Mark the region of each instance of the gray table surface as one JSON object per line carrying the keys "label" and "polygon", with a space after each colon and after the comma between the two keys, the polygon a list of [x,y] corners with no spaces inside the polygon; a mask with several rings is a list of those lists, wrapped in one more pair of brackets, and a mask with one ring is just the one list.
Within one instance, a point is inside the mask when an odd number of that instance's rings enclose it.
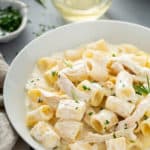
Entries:
{"label": "gray table surface", "polygon": [[[40,32],[40,24],[44,24],[44,25],[52,27],[53,26],[60,26],[65,24],[65,22],[64,21],[56,10],[51,3],[51,0],[47,0],[46,7],[47,5],[47,9],[43,9],[43,7],[42,7],[33,0],[21,0],[29,5],[29,12],[28,14],[31,21],[27,26],[25,30],[14,40],[8,43],[2,44],[0,44],[0,52],[2,52],[8,63],[12,63],[11,62],[18,52],[28,43],[36,37],[35,33]],[[140,24],[146,26],[150,27],[150,0],[113,0],[112,6],[106,14],[106,17],[110,19],[121,20]],[[28,149],[27,145],[20,140],[19,141],[14,149],[15,150],[26,150]]]}

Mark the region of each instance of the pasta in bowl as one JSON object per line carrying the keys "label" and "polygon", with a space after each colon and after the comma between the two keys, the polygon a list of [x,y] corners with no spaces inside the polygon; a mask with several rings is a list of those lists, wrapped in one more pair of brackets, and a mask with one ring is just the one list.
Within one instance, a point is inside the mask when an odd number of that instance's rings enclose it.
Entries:
{"label": "pasta in bowl", "polygon": [[62,53],[57,53],[53,55],[39,58],[25,86],[26,100],[26,106],[27,110],[26,115],[26,124],[30,131],[31,136],[45,147],[45,149],[64,150],[121,150],[145,150],[150,148],[150,123],[150,55],[129,44],[125,44],[113,45],[102,39],[74,49],[66,50]]}
{"label": "pasta in bowl", "polygon": [[[150,149],[149,142],[149,119],[150,113],[146,110],[149,106],[149,92],[148,88],[149,68],[149,55],[128,44],[119,44],[122,43],[130,43],[134,45],[145,52],[149,52],[150,29],[139,25],[117,21],[103,20],[101,21],[85,22],[74,24],[69,24],[46,33],[31,42],[16,56],[11,65],[5,80],[4,89],[4,99],[5,109],[12,125],[19,135],[32,147],[37,150],[54,149],[69,149],[106,150],[111,148],[120,149],[120,145],[124,146],[128,149],[133,150],[139,149],[146,150]],[[118,81],[122,79],[122,84]],[[108,41],[100,40],[98,39],[104,39]],[[124,89],[121,85],[125,85]],[[98,40],[92,43],[90,42]],[[99,69],[101,72],[99,75]]]}

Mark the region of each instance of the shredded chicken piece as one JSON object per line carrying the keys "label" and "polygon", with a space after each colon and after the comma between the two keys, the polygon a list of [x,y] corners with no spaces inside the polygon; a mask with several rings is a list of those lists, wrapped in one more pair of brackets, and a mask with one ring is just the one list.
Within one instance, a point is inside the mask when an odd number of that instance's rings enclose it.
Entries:
{"label": "shredded chicken piece", "polygon": [[118,61],[120,63],[124,66],[126,67],[134,73],[134,74],[139,75],[144,75],[145,77],[146,74],[150,75],[150,69],[145,67],[142,67],[137,63],[132,60],[132,56],[130,55],[121,55],[120,57],[114,58],[113,59],[114,61]]}
{"label": "shredded chicken piece", "polygon": [[82,92],[76,88],[72,82],[66,77],[67,76],[62,73],[61,74],[60,72],[58,81],[58,85],[65,93],[66,91],[66,94],[70,96],[72,98],[76,100],[81,100],[85,101],[89,100],[90,95],[83,92]]}
{"label": "shredded chicken piece", "polygon": [[128,138],[129,139],[134,141],[136,140],[136,136],[133,131],[134,131],[134,130],[136,126],[134,126],[134,127],[126,129],[124,129],[116,131],[113,133],[101,135],[96,133],[89,132],[87,135],[83,140],[84,142],[95,143],[100,143],[113,138],[124,137]]}
{"label": "shredded chicken piece", "polygon": [[143,117],[145,113],[150,107],[150,94],[146,96],[139,104],[136,109],[131,116],[127,117],[125,120],[119,122],[117,129],[119,130],[125,128],[125,125],[128,129],[129,128],[135,125],[136,123],[137,122]]}

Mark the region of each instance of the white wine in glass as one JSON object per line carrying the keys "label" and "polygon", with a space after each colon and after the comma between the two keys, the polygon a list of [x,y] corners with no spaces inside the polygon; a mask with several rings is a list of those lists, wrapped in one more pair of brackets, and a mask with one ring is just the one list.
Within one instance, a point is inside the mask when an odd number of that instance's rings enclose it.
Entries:
{"label": "white wine in glass", "polygon": [[84,21],[87,20],[94,20],[100,17],[107,11],[110,6],[112,1],[110,0],[52,0],[55,6],[58,10],[64,19],[70,22]]}

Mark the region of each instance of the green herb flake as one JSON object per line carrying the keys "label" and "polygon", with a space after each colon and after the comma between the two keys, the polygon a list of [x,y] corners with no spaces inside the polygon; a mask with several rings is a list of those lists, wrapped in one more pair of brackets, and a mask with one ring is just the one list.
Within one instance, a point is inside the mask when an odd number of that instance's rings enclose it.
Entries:
{"label": "green herb flake", "polygon": [[131,143],[134,143],[136,141],[130,140]]}
{"label": "green herb flake", "polygon": [[112,96],[116,96],[116,93],[113,93]]}
{"label": "green herb flake", "polygon": [[117,138],[115,133],[113,133],[113,137],[114,139]]}
{"label": "green herb flake", "polygon": [[92,89],[90,88],[85,85],[83,85],[82,87],[86,92],[86,90],[89,91]]}
{"label": "green herb flake", "polygon": [[56,146],[52,149],[55,150],[59,149],[58,148],[58,146]]}
{"label": "green herb flake", "polygon": [[0,35],[5,36],[6,34],[6,32],[2,32],[2,34]]}
{"label": "green herb flake", "polygon": [[56,26],[52,25],[51,26],[49,25],[39,24],[39,30],[37,32],[33,32],[31,33],[37,37],[41,35],[47,31],[54,28]]}
{"label": "green herb flake", "polygon": [[125,87],[125,84],[122,84],[122,87]]}
{"label": "green herb flake", "polygon": [[143,117],[144,120],[147,120],[148,118],[147,114],[146,116],[145,114]]}
{"label": "green herb flake", "polygon": [[135,90],[136,94],[141,95],[146,95],[150,92],[144,85],[140,84],[136,85],[133,86]]}
{"label": "green herb flake", "polygon": [[107,119],[104,124],[107,125],[110,123]]}
{"label": "green herb flake", "polygon": [[51,72],[51,73],[53,77],[56,77],[58,74],[58,72],[54,71]]}
{"label": "green herb flake", "polygon": [[39,96],[37,101],[38,103],[42,103],[43,101]]}
{"label": "green herb flake", "polygon": [[32,83],[35,81],[33,80],[29,81]]}
{"label": "green herb flake", "polygon": [[35,0],[35,1],[45,8],[45,0]]}
{"label": "green herb flake", "polygon": [[150,82],[149,77],[150,76],[146,75],[147,84],[148,88],[149,93],[150,91]]}
{"label": "green herb flake", "polygon": [[37,37],[43,34],[40,32],[33,32],[31,33]]}
{"label": "green herb flake", "polygon": [[76,110],[78,110],[78,107],[75,107]]}
{"label": "green herb flake", "polygon": [[128,126],[126,122],[124,125],[124,129],[128,129]]}
{"label": "green herb flake", "polygon": [[116,53],[115,55],[113,52],[112,57],[116,57]]}
{"label": "green herb flake", "polygon": [[142,84],[137,84],[133,86],[135,90],[136,94],[141,95],[146,95],[150,93],[150,82],[149,77],[150,76],[146,75],[147,86],[145,86]]}
{"label": "green herb flake", "polygon": [[72,68],[73,66],[70,61],[64,60],[64,63],[67,67]]}
{"label": "green herb flake", "polygon": [[71,90],[71,93],[72,97],[75,101],[76,103],[80,102],[78,100],[78,98],[75,92],[73,91],[75,90]]}
{"label": "green herb flake", "polygon": [[88,114],[89,116],[93,115],[93,112],[89,112]]}
{"label": "green herb flake", "polygon": [[29,23],[29,24],[33,22],[29,19],[28,19],[27,23]]}

